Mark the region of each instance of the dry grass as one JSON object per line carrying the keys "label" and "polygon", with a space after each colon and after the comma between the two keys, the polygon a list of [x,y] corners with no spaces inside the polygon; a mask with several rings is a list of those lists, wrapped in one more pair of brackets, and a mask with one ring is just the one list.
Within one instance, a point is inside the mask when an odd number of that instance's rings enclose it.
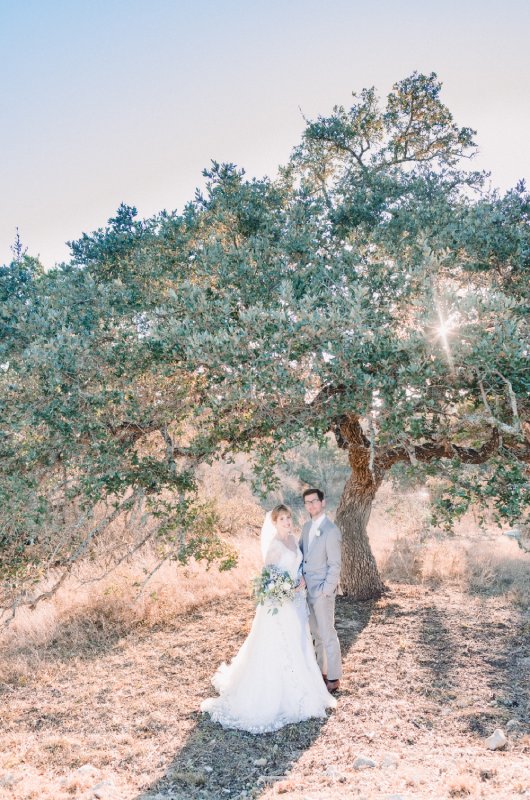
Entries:
{"label": "dry grass", "polygon": [[384,486],[369,527],[370,538],[384,580],[414,585],[451,586],[470,593],[491,596],[503,595],[516,606],[527,608],[530,601],[530,554],[522,550],[513,539],[506,537],[499,528],[491,526],[484,531],[478,527],[472,513],[465,516],[456,526],[453,534],[429,528],[428,494],[424,491],[414,492],[403,495],[390,494],[390,486]]}
{"label": "dry grass", "polygon": [[120,522],[100,543],[99,551],[92,554],[92,559],[79,567],[51,599],[40,603],[36,610],[20,609],[14,621],[0,633],[0,682],[21,686],[51,657],[55,658],[60,653],[85,656],[105,649],[133,631],[174,625],[175,620],[197,608],[230,595],[248,591],[251,578],[260,567],[259,538],[263,513],[247,485],[241,485],[238,479],[244,466],[244,462],[233,465],[218,464],[213,467],[203,466],[200,476],[203,499],[215,501],[221,524],[220,534],[239,552],[237,568],[220,573],[214,564],[209,569],[193,560],[185,566],[169,562],[164,563],[143,588],[139,589],[158,561],[150,546],[146,546],[129,561],[98,581],[109,569],[108,551],[113,549],[109,537],[127,542],[130,536]]}
{"label": "dry grass", "polygon": [[384,578],[391,581],[409,584],[418,584],[458,586],[461,590],[488,595],[504,594],[517,605],[527,605],[530,597],[530,555],[521,551],[515,543],[499,535],[497,541],[475,541],[467,539],[449,540],[433,536],[425,541],[412,537],[398,537],[381,557],[380,566]]}
{"label": "dry grass", "polygon": [[[419,799],[528,797],[528,678],[530,621],[524,614],[530,595],[530,557],[502,534],[480,532],[470,517],[450,536],[428,529],[428,498],[421,492],[398,496],[386,485],[379,494],[369,528],[373,549],[392,594],[374,606],[339,603],[338,626],[344,649],[345,679],[338,709],[328,722],[293,726],[266,738],[227,733],[197,715],[199,701],[210,692],[209,678],[219,661],[232,656],[247,633],[252,617],[247,584],[259,565],[258,536],[262,513],[245,488],[237,487],[235,476],[204,470],[205,495],[219,498],[223,530],[240,552],[238,568],[225,574],[192,562],[187,568],[165,563],[137,599],[138,585],[156,562],[148,551],[97,584],[92,581],[98,565],[85,565],[52,600],[21,614],[0,638],[0,690],[2,737],[0,752],[0,798],[11,800],[92,800],[94,783],[113,780],[117,798],[133,800],[158,794],[175,800],[245,796],[267,800],[281,794],[291,799],[384,798],[393,794]],[[484,736],[514,717],[521,721],[505,752],[491,755],[483,747]],[[356,755],[372,755],[379,767],[359,773],[351,770]],[[251,764],[264,756],[269,760],[261,775]],[[382,767],[389,755],[397,754],[394,766]]]}
{"label": "dry grass", "polygon": [[[135,630],[96,652],[52,653],[22,686],[4,687],[0,776],[8,800],[94,799],[91,787],[100,781],[111,780],[120,799],[217,800],[223,796],[272,800],[280,792],[292,800],[385,799],[396,793],[410,800],[447,800],[452,797],[497,800],[527,796],[530,744],[527,724],[529,643],[505,596],[490,599],[460,591],[395,584],[391,595],[372,605],[339,601],[337,617],[344,658],[344,674],[338,707],[325,725],[315,720],[262,737],[222,730],[197,712],[200,701],[212,691],[208,681],[218,663],[234,654],[245,636],[253,614],[249,598],[240,594],[222,599],[175,618],[172,626]],[[484,747],[484,737],[513,718],[520,720],[519,728],[509,733],[507,750],[493,754]],[[374,759],[374,769],[356,771],[352,764],[360,754]]]}
{"label": "dry grass", "polygon": [[[204,497],[217,499],[223,533],[238,550],[238,567],[221,574],[214,565],[209,571],[195,561],[184,567],[173,563],[165,563],[140,593],[138,588],[157,561],[147,547],[131,564],[121,567],[101,581],[94,581],[103,569],[96,561],[83,565],[51,600],[41,603],[35,611],[21,610],[12,624],[0,634],[0,681],[20,686],[54,653],[63,652],[82,654],[97,652],[136,629],[153,629],[174,624],[175,619],[209,603],[247,590],[252,575],[258,570],[260,562],[258,543],[262,512],[247,487],[237,482],[242,465],[204,469],[202,477]],[[478,529],[471,515],[457,527],[454,536],[428,529],[429,503],[425,490],[398,495],[388,483],[379,491],[369,525],[369,538],[383,577],[387,581],[411,585],[452,586],[469,593],[490,596],[503,595],[517,607],[528,607],[530,595],[530,554],[523,552],[514,541],[497,532],[486,534]]]}
{"label": "dry grass", "polygon": [[98,564],[84,565],[51,600],[40,603],[35,611],[21,610],[10,626],[3,631],[0,640],[0,682],[22,686],[50,658],[56,659],[59,654],[85,656],[100,652],[136,629],[153,629],[174,625],[176,619],[199,607],[230,595],[248,591],[251,576],[258,570],[259,552],[256,539],[233,539],[239,554],[238,565],[234,570],[219,572],[214,566],[207,571],[204,566],[193,561],[187,566],[165,563],[139,595],[138,586],[156,563],[154,556],[146,552],[129,566],[121,568],[100,582],[91,581],[98,570]]}

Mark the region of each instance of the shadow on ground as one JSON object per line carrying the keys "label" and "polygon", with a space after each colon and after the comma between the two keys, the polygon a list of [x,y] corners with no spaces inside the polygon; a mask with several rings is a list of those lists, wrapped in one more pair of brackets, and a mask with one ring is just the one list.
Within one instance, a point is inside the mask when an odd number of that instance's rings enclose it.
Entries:
{"label": "shadow on ground", "polygon": [[507,724],[511,718],[515,735],[528,734],[527,712],[530,702],[530,684],[525,666],[530,662],[530,639],[527,635],[528,625],[522,615],[514,609],[512,625],[496,617],[494,604],[489,604],[477,618],[448,618],[446,613],[435,605],[429,605],[418,611],[418,664],[431,673],[431,696],[437,697],[442,711],[455,701],[460,702],[461,711],[458,715],[462,731],[486,738],[500,723]]}
{"label": "shadow on ground", "polygon": [[430,671],[432,678],[432,685],[436,688],[448,688],[453,686],[452,668],[455,661],[455,643],[445,619],[445,615],[434,604],[421,609],[419,616],[419,637],[424,650],[423,657],[419,659],[419,663]]}
{"label": "shadow on ground", "polygon": [[[492,733],[493,728],[498,726],[499,719],[503,719],[511,736],[519,737],[530,734],[530,635],[530,621],[523,616],[515,613],[511,625],[494,619],[482,622],[482,639],[479,645],[475,645],[474,656],[480,658],[484,664],[484,671],[487,675],[491,710],[479,712],[468,716],[467,721],[470,732],[475,732],[483,737]],[[508,724],[512,721],[512,727]]]}
{"label": "shadow on ground", "polygon": [[[186,742],[166,771],[165,776],[139,795],[136,800],[163,799],[180,800],[230,798],[241,797],[258,798],[265,789],[277,780],[287,777],[293,765],[317,738],[327,720],[309,720],[303,723],[286,726],[277,732],[258,735],[232,730],[225,730],[218,724],[211,721],[208,715],[194,714],[197,721]],[[344,598],[338,598],[336,615],[337,627],[344,657],[369,621],[374,602],[354,603]]]}

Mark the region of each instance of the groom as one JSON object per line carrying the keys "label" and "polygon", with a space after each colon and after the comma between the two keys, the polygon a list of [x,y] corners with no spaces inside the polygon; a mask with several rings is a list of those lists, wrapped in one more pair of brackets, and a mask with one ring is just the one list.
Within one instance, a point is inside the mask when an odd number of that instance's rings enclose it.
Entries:
{"label": "groom", "polygon": [[315,645],[317,660],[329,692],[335,693],[339,687],[339,680],[342,675],[340,646],[334,623],[335,607],[335,598],[340,576],[341,564],[341,531],[325,514],[325,503],[323,491],[316,489],[308,489],[303,494],[304,505],[311,518],[303,527],[300,545],[303,554],[302,571],[307,587],[310,614],[309,623]]}

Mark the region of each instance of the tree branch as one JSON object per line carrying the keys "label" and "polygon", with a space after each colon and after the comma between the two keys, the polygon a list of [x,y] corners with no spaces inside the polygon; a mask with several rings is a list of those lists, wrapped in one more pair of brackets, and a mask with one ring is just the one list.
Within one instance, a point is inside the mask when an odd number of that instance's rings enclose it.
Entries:
{"label": "tree branch", "polygon": [[138,490],[125,500],[111,513],[98,522],[87,535],[67,560],[60,576],[50,589],[45,591],[33,598],[22,600],[19,595],[10,606],[0,606],[4,610],[13,609],[13,616],[9,619],[12,619],[17,608],[27,606],[34,610],[37,604],[43,600],[53,597],[71,572],[76,563],[86,551],[91,543],[124,511],[132,507],[137,499]]}
{"label": "tree branch", "polygon": [[[485,463],[498,448],[500,443],[500,437],[497,428],[492,428],[491,438],[479,448],[463,447],[444,440],[444,441],[411,446],[414,458],[420,462],[429,462],[440,458],[457,459],[464,463],[471,464]],[[376,465],[384,471],[388,470],[393,464],[402,461],[407,461],[411,459],[411,452],[408,446],[385,447],[376,455]]]}
{"label": "tree branch", "polygon": [[521,432],[521,424],[519,414],[518,412],[517,399],[512,386],[511,382],[506,378],[497,370],[495,370],[495,374],[497,374],[504,382],[506,384],[511,406],[514,422],[513,427],[519,435]]}
{"label": "tree branch", "polygon": [[162,558],[148,574],[146,578],[141,583],[139,586],[138,592],[135,597],[136,600],[141,596],[145,587],[154,575],[163,565],[167,561],[169,557],[165,556],[167,557]]}

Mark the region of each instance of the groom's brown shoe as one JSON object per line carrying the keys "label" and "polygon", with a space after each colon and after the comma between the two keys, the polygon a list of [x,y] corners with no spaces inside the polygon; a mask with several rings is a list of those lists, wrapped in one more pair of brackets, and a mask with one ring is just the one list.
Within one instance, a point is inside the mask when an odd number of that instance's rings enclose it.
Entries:
{"label": "groom's brown shoe", "polygon": [[333,694],[339,690],[340,683],[338,679],[336,680],[327,680],[325,681],[327,689],[331,694]]}

